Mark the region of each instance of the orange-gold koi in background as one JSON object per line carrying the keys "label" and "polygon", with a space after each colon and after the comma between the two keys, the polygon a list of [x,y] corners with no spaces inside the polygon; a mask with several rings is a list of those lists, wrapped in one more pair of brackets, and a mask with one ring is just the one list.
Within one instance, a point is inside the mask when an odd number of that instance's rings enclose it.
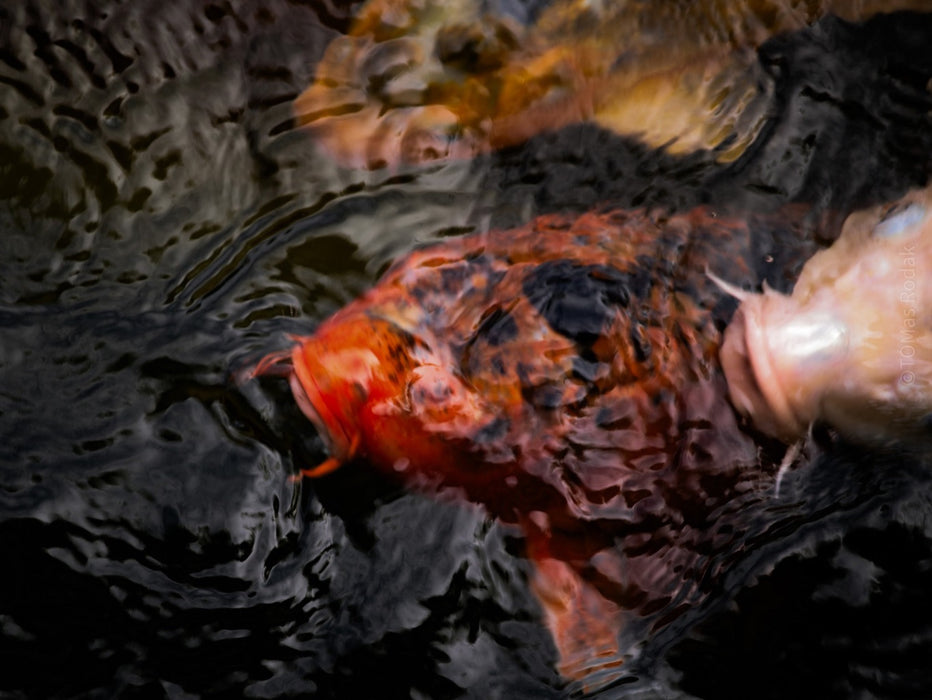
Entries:
{"label": "orange-gold koi in background", "polygon": [[756,50],[771,35],[802,29],[830,12],[850,21],[862,21],[880,12],[929,9],[928,0],[759,0],[744,2],[591,2],[587,0],[553,0],[529,27],[508,16],[488,14],[477,0],[371,0],[364,5],[348,33],[333,40],[317,66],[314,81],[294,102],[297,123],[308,128],[321,148],[343,167],[376,168],[451,158],[467,158],[482,152],[517,145],[537,134],[586,121],[675,154],[709,149],[721,163],[737,159],[761,132],[773,103],[773,83],[758,61]]}

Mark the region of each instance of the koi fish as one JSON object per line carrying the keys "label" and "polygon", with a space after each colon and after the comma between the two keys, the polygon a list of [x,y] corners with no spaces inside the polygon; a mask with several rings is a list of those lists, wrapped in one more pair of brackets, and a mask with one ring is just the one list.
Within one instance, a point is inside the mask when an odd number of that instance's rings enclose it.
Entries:
{"label": "koi fish", "polygon": [[743,300],[726,334],[721,356],[733,404],[762,431],[791,443],[802,438],[815,421],[825,421],[852,441],[864,443],[908,442],[930,437],[932,409],[932,193],[914,192],[898,202],[850,215],[839,238],[830,248],[820,251],[807,262],[790,296],[766,288],[759,294],[736,292]]}
{"label": "koi fish", "polygon": [[294,101],[295,120],[312,132],[318,144],[341,166],[372,169],[451,158],[459,159],[519,144],[537,134],[585,121],[674,154],[710,150],[721,163],[735,160],[754,142],[766,123],[774,97],[772,79],[761,67],[755,50],[772,35],[804,28],[830,12],[850,21],[862,21],[880,12],[911,9],[928,10],[927,0],[824,0],[820,2],[684,3],[606,3],[583,0],[556,0],[542,9],[531,25],[506,14],[488,12],[488,3],[477,0],[368,0],[347,34],[332,40],[316,69],[315,81]]}
{"label": "koi fish", "polygon": [[558,651],[560,673],[575,680],[610,679],[634,652],[625,635],[655,614],[667,622],[683,612],[693,583],[682,571],[699,571],[704,544],[718,519],[761,473],[759,442],[741,423],[742,414],[764,433],[789,443],[800,440],[814,421],[827,422],[852,441],[870,443],[928,438],[932,369],[932,194],[924,192],[848,217],[836,243],[808,259],[791,294],[746,292],[721,281],[722,276],[750,279],[751,237],[747,224],[701,209],[666,219],[637,211],[544,216],[519,229],[471,235],[422,248],[395,264],[372,290],[322,323],[314,334],[260,363],[257,373],[285,369],[296,402],[323,438],[331,456],[303,474],[317,478],[356,458],[429,493],[449,489],[522,529],[533,568],[531,583]]}
{"label": "koi fish", "polygon": [[745,263],[752,256],[748,226],[701,209],[668,218],[623,211],[568,216],[548,214],[519,229],[463,236],[420,249],[396,263],[370,291],[335,314],[286,353],[269,355],[256,373],[285,369],[295,400],[327,444],[329,459],[302,473],[315,478],[357,459],[423,490],[450,490],[481,506],[500,521],[521,527],[533,571],[531,583],[559,653],[559,671],[569,679],[610,678],[633,652],[622,637],[652,615],[671,620],[684,611],[700,552],[707,525],[702,514],[729,506],[738,484],[760,472],[757,445],[738,423],[718,359],[725,322],[736,304],[705,272],[750,274]]}

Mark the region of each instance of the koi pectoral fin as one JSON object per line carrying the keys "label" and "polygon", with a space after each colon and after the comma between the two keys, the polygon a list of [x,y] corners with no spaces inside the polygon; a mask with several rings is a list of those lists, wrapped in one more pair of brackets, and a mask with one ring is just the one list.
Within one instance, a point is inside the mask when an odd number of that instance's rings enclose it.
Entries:
{"label": "koi pectoral fin", "polygon": [[297,479],[305,477],[312,478],[318,478],[333,472],[343,465],[343,461],[333,457],[330,457],[318,465],[312,468],[303,468],[295,478]]}
{"label": "koi pectoral fin", "polygon": [[311,468],[305,468],[301,470],[299,474],[293,477],[294,480],[299,480],[304,477],[313,478],[318,478],[334,472],[354,457],[358,449],[360,441],[360,437],[358,434],[353,437],[346,454],[331,456],[316,466]]}
{"label": "koi pectoral fin", "polygon": [[580,681],[588,692],[590,680],[599,686],[611,681],[621,675],[617,669],[623,664],[618,637],[621,624],[621,611],[618,606],[605,598],[593,586],[582,579],[567,563],[551,558],[532,559],[535,566],[531,586],[543,609],[545,619],[553,637],[559,656],[558,670],[565,678]]}
{"label": "koi pectoral fin", "polygon": [[290,375],[292,371],[291,362],[292,349],[288,349],[272,353],[266,356],[258,362],[255,366],[244,368],[236,372],[235,379],[237,384],[243,384],[260,376],[271,376],[286,377]]}

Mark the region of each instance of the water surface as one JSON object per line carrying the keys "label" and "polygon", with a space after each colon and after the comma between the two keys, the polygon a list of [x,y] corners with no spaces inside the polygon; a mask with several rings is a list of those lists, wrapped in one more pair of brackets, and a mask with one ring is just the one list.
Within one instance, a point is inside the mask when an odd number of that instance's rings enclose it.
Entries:
{"label": "water surface", "polygon": [[[294,124],[292,101],[313,81],[315,66],[333,38],[348,31],[360,2],[42,2],[31,0],[0,10],[0,549],[6,558],[0,580],[0,694],[13,697],[251,696],[379,697],[560,698],[573,693],[552,669],[556,655],[528,587],[522,540],[476,510],[406,492],[356,464],[323,481],[296,483],[289,476],[325,453],[279,381],[236,383],[233,376],[367,289],[390,262],[420,243],[462,233],[519,225],[537,214],[605,206],[686,209],[703,202],[755,220],[758,274],[780,289],[793,284],[783,273],[832,240],[846,212],[924,184],[929,171],[932,18],[907,12],[853,24],[828,16],[810,28],[772,37],[755,50],[756,69],[769,88],[765,123],[740,158],[723,161],[713,152],[666,153],[593,124],[571,124],[503,151],[394,168],[342,168]],[[932,604],[932,508],[925,456],[847,448],[821,435],[809,462],[789,475],[779,498],[761,493],[726,526],[740,534],[740,546],[719,552],[712,543],[696,611],[646,639],[640,664],[603,696],[766,697],[927,697],[932,690]],[[488,3],[517,21],[532,22],[539,3]]]}

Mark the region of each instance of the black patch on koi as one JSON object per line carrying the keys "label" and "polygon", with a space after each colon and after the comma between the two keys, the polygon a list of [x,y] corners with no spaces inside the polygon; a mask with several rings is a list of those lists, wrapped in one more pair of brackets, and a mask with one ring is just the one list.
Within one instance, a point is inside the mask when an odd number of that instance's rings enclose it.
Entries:
{"label": "black patch on koi", "polygon": [[572,370],[573,376],[589,384],[593,384],[607,373],[607,366],[596,359],[592,359],[582,356],[577,356],[572,359]]}
{"label": "black patch on koi", "polygon": [[626,403],[621,403],[599,408],[596,414],[595,419],[596,426],[601,429],[612,430],[618,430],[627,429],[632,425],[633,421],[632,415],[633,409],[631,405]]}
{"label": "black patch on koi", "polygon": [[557,409],[565,403],[563,387],[555,383],[548,382],[539,385],[527,386],[522,387],[522,396],[526,402],[537,409],[552,410]]}
{"label": "black patch on koi", "polygon": [[476,340],[484,339],[489,346],[496,347],[515,338],[518,334],[518,327],[512,315],[500,307],[496,307],[485,315],[476,331]]}
{"label": "black patch on koi", "polygon": [[489,444],[499,442],[507,436],[510,426],[510,422],[506,417],[498,416],[478,430],[474,436],[473,441],[478,444]]}
{"label": "black patch on koi", "polygon": [[491,257],[486,254],[467,255],[461,260],[445,264],[437,268],[439,275],[439,291],[444,294],[453,296],[458,295],[469,286],[467,282],[475,275],[483,276],[486,288],[492,288],[499,282],[504,275],[503,271],[492,270],[493,262]]}
{"label": "black patch on koi", "polygon": [[523,291],[537,311],[542,315],[554,331],[572,340],[583,348],[589,348],[595,343],[615,316],[619,308],[627,307],[630,300],[631,276],[615,268],[604,265],[584,265],[567,259],[542,263],[527,275],[523,282]]}
{"label": "black patch on koi", "polygon": [[641,325],[636,323],[632,323],[629,336],[634,357],[638,362],[643,363],[647,361],[651,355],[652,347]]}
{"label": "black patch on koi", "polygon": [[520,361],[515,369],[519,382],[522,397],[527,403],[536,408],[549,410],[554,409],[563,404],[563,390],[561,386],[552,381],[535,382],[531,378],[533,368]]}
{"label": "black patch on koi", "polygon": [[[413,350],[419,343],[417,337],[413,334],[394,325],[391,333],[383,342],[387,350],[389,357],[400,367],[407,363],[407,359]],[[374,316],[373,318],[377,319],[380,317]]]}
{"label": "black patch on koi", "polygon": [[656,263],[656,259],[646,255],[638,255],[635,259],[637,264],[633,266],[632,272],[627,273],[628,284],[628,288],[632,296],[641,299],[647,298],[654,281],[654,277],[653,268]]}
{"label": "black patch on koi", "polygon": [[422,286],[418,285],[414,285],[409,290],[414,299],[419,303],[423,303],[427,295],[427,290]]}
{"label": "black patch on koi", "polygon": [[445,265],[439,269],[441,286],[440,287],[441,291],[446,294],[458,294],[462,287],[465,279],[471,274],[471,270],[467,264],[460,262],[452,265]]}

